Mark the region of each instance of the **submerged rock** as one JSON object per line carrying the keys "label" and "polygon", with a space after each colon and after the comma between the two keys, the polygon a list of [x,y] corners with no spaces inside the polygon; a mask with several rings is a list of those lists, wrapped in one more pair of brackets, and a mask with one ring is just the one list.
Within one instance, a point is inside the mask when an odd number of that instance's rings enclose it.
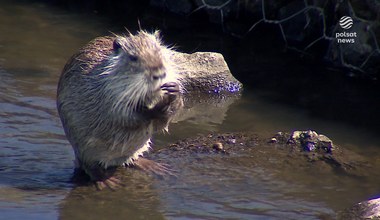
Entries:
{"label": "submerged rock", "polygon": [[320,135],[316,133],[317,132],[310,130],[306,130],[308,131],[294,131],[290,136],[290,137],[287,142],[289,144],[299,145],[304,151],[312,152],[313,151],[321,151],[325,153],[332,153],[335,147],[330,139],[324,135]]}
{"label": "submerged rock", "polygon": [[[337,146],[326,136],[311,130],[305,131],[293,131],[292,133],[280,132],[270,139],[269,144],[287,148],[292,156],[300,157],[299,159],[305,158],[307,162],[311,162],[316,164],[320,163],[325,165],[327,164],[336,171],[348,174],[361,176],[362,174],[360,170],[365,168],[368,164],[365,159],[355,153]],[[276,141],[272,142],[274,138]]]}
{"label": "submerged rock", "polygon": [[375,219],[379,220],[380,218],[380,198],[375,198],[377,199],[373,199],[366,201],[361,202],[346,210],[339,215],[339,219]]}

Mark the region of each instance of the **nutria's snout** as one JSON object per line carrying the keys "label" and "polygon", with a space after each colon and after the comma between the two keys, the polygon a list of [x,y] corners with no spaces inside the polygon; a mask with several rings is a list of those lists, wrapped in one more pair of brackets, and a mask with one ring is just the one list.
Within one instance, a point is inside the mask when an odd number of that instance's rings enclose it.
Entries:
{"label": "nutria's snout", "polygon": [[161,73],[163,74],[152,74],[152,79],[155,81],[164,79],[166,77],[166,73]]}

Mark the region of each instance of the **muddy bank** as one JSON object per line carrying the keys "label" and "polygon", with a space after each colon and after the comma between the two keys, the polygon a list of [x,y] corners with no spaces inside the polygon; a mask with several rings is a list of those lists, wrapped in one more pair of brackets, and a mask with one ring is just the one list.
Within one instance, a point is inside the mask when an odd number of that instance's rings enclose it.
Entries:
{"label": "muddy bank", "polygon": [[[165,148],[158,151],[153,152],[147,156],[170,163],[170,158],[182,158],[194,156],[211,155],[216,154],[227,159],[230,157],[245,156],[250,157],[253,163],[257,166],[270,169],[299,169],[295,174],[299,172],[320,172],[332,175],[343,175],[369,177],[375,175],[375,170],[371,168],[369,161],[357,154],[342,147],[333,145],[331,140],[324,136],[327,139],[307,141],[305,145],[300,139],[295,140],[294,133],[280,132],[272,137],[260,137],[253,133],[234,133],[212,134],[185,139],[172,144]],[[315,147],[307,149],[304,146],[314,141]]]}
{"label": "muddy bank", "polygon": [[[305,186],[310,195],[303,198],[307,200],[316,197],[336,197],[342,199],[341,203],[348,207],[356,202],[343,201],[347,187],[345,181],[355,181],[364,188],[369,182],[376,183],[379,168],[373,161],[369,161],[364,157],[341,146],[337,146],[326,136],[309,131],[298,131],[296,132],[280,132],[271,137],[261,137],[253,133],[217,133],[189,138],[179,141],[159,150],[150,153],[147,157],[171,165],[176,171],[180,179],[189,172],[188,169],[197,169],[193,167],[202,166],[200,175],[208,175],[209,182],[214,178],[224,179],[225,182],[220,184],[227,184],[230,178],[245,179],[252,175],[270,185],[280,182],[285,182],[290,188],[277,188],[278,192],[289,191],[285,194],[295,196],[301,192],[294,193],[292,189],[294,184]],[[335,213],[323,214],[318,218],[341,218],[348,215],[348,211],[342,210]],[[377,193],[380,188],[376,187],[369,190],[363,190],[361,198],[369,198]],[[364,212],[359,212],[360,209],[352,209],[349,212],[351,216],[364,216]],[[252,182],[245,187],[260,187]],[[263,176],[257,176],[257,172],[263,172]],[[296,201],[294,197],[287,202]],[[341,186],[333,186],[340,182]],[[267,177],[271,182],[266,182]],[[330,204],[333,209],[335,204]],[[222,186],[217,190],[223,190]]]}

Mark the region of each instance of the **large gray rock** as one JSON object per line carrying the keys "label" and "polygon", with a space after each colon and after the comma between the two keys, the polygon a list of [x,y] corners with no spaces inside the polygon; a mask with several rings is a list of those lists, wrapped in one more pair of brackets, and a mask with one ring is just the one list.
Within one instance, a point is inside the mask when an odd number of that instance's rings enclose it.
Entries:
{"label": "large gray rock", "polygon": [[206,52],[200,52],[189,54],[177,52],[173,52],[172,58],[177,66],[177,69],[180,73],[184,79],[183,83],[187,92],[195,92],[222,94],[238,93],[242,90],[242,85],[231,73],[222,55],[218,53]]}
{"label": "large gray rock", "polygon": [[[177,122],[192,119],[189,121],[208,128],[210,124],[220,124],[224,121],[226,113],[230,105],[236,101],[240,97],[240,93],[242,89],[242,85],[231,73],[222,55],[218,53],[206,52],[198,52],[190,54],[177,52],[173,52],[172,57],[176,65],[176,68],[182,76],[182,80],[185,90],[183,98],[184,104],[184,108],[181,109],[172,122]],[[208,111],[204,111],[206,107]]]}

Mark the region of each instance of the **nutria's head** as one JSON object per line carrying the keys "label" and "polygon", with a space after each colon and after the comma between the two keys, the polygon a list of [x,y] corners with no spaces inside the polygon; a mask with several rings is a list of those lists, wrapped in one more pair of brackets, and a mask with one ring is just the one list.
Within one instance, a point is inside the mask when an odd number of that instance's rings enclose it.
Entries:
{"label": "nutria's head", "polygon": [[178,83],[178,75],[174,72],[173,64],[170,59],[170,50],[161,43],[158,32],[151,34],[141,31],[134,35],[130,34],[126,36],[116,36],[113,42],[113,51],[108,58],[100,76],[102,76],[107,81],[105,94],[109,94],[106,98],[110,99],[112,107],[112,111],[118,113],[129,113],[141,107],[151,108],[162,98],[163,94],[161,86],[169,82]]}

